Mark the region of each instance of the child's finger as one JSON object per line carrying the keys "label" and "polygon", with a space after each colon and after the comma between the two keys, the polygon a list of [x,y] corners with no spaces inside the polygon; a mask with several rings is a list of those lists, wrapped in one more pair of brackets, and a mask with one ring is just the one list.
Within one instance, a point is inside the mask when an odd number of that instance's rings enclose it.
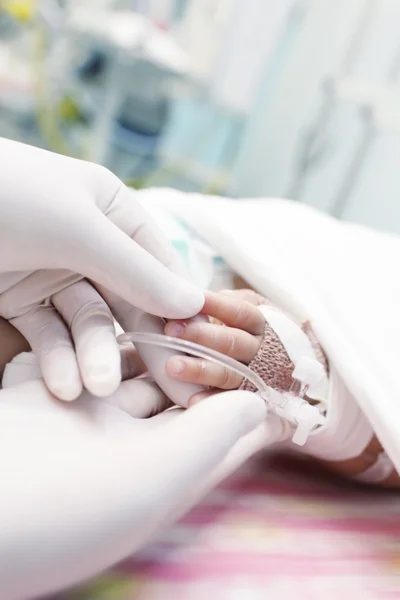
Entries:
{"label": "child's finger", "polygon": [[240,375],[228,368],[210,361],[196,358],[177,356],[169,358],[166,364],[166,369],[169,376],[180,381],[194,383],[206,386],[216,387],[225,390],[230,390],[237,389],[241,384],[244,379]]}
{"label": "child's finger", "polygon": [[260,347],[261,339],[242,330],[209,323],[184,323],[177,321],[170,321],[165,328],[166,335],[183,339],[208,347],[247,364],[251,362]]}
{"label": "child's finger", "polygon": [[256,335],[261,335],[265,327],[265,320],[260,310],[255,305],[237,298],[233,295],[219,294],[211,292],[206,292],[205,295],[206,300],[203,308],[201,312],[217,319],[228,326],[241,329],[249,333]]}

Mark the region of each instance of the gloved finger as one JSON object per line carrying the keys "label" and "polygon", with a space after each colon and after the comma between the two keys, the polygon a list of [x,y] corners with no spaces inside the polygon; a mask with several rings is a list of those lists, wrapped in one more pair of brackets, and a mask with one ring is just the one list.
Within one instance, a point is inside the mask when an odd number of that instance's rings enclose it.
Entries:
{"label": "gloved finger", "polygon": [[109,307],[117,323],[124,332],[130,332],[134,330],[137,311],[136,307],[109,290],[103,286],[96,284],[96,287],[103,298]]}
{"label": "gloved finger", "polygon": [[240,299],[233,295],[220,294],[211,292],[205,292],[205,303],[201,312],[217,319],[228,326],[241,329],[255,335],[261,335],[265,327],[265,320],[262,314],[254,304]]}
{"label": "gloved finger", "polygon": [[207,391],[201,392],[195,394],[190,398],[188,402],[188,406],[189,408],[200,402],[217,394],[221,393],[221,389],[213,388]]}
{"label": "gloved finger", "polygon": [[153,497],[159,513],[159,495],[162,490],[163,506],[166,516],[170,515],[171,508],[177,508],[177,498],[180,498],[180,507],[185,508],[185,502],[190,496],[194,486],[201,485],[241,438],[262,423],[266,415],[265,402],[256,394],[240,391],[220,393],[205,400],[180,414],[174,419],[167,420],[165,426],[157,427],[152,436],[154,440],[151,446],[151,454],[146,457],[146,481],[142,484],[148,486],[148,499]]}
{"label": "gloved finger", "polygon": [[67,327],[60,315],[53,306],[38,305],[24,314],[11,320],[11,322],[21,333],[25,337],[39,361],[43,378],[48,388],[53,395],[63,400],[69,401],[77,398],[82,390],[82,382],[73,344]]}
{"label": "gloved finger", "polygon": [[219,325],[209,323],[191,322],[187,324],[175,321],[171,321],[166,324],[165,329],[166,335],[183,339],[208,347],[247,364],[254,358],[260,346],[261,339],[244,331],[230,327],[223,327]]}
{"label": "gloved finger", "polygon": [[172,406],[171,402],[154,381],[149,378],[145,378],[133,379],[124,381],[113,394],[103,400],[107,403],[117,407],[135,418],[142,419],[152,417]]}
{"label": "gloved finger", "polygon": [[215,363],[204,359],[184,357],[179,356],[168,359],[166,366],[167,373],[173,378],[181,381],[219,388],[225,390],[231,390],[239,388],[243,380],[240,375],[227,367]]}
{"label": "gloved finger", "polygon": [[187,277],[187,270],[178,252],[170,242],[154,219],[135,197],[135,192],[124,185],[122,185],[105,212],[105,215],[120,229],[126,233],[137,243],[172,272],[183,277]]}
{"label": "gloved finger", "polygon": [[249,289],[238,289],[236,290],[222,290],[218,293],[234,298],[233,297],[250,303],[256,306],[260,306],[266,302],[265,298],[260,294],[253,290]]}
{"label": "gloved finger", "polygon": [[0,295],[0,314],[8,320],[18,317],[28,312],[49,299],[54,294],[68,287],[81,280],[82,276],[76,273],[63,269],[50,269],[48,270],[37,270],[21,278],[18,278],[16,282]]}
{"label": "gloved finger", "polygon": [[[148,312],[170,318],[184,318],[191,317],[200,311],[204,303],[203,292],[180,276],[174,274],[134,241],[145,224],[133,222],[128,236],[96,208],[89,212],[90,226],[82,233],[82,223],[78,220],[68,243],[72,246],[65,258],[67,268],[85,275],[89,279],[122,297],[132,305]],[[136,209],[134,204],[131,208],[133,215]]]}
{"label": "gloved finger", "polygon": [[62,316],[70,330],[74,342],[77,359],[81,375],[85,388],[95,396],[104,397],[113,393],[118,387],[121,381],[121,366],[120,351],[116,339],[113,318],[110,310],[103,299],[90,283],[84,279],[52,295],[51,300],[55,307]]}

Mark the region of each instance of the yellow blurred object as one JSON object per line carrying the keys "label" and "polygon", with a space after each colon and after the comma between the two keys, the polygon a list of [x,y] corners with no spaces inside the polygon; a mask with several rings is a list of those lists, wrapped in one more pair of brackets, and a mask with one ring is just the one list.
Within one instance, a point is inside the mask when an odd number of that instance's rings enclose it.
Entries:
{"label": "yellow blurred object", "polygon": [[37,122],[43,137],[47,142],[50,150],[54,152],[68,156],[74,156],[64,135],[59,126],[58,120],[57,107],[54,107],[48,89],[46,77],[46,58],[47,38],[46,31],[43,26],[37,25],[32,57],[35,74],[35,88],[36,104],[37,108],[36,112]]}
{"label": "yellow blurred object", "polygon": [[7,11],[12,17],[21,22],[26,22],[30,21],[33,17],[35,12],[36,2],[35,0],[4,0],[0,5],[3,9]]}
{"label": "yellow blurred object", "polygon": [[72,600],[91,600],[94,598],[97,600],[124,600],[133,597],[133,592],[138,590],[137,582],[131,577],[124,577],[123,575],[110,573],[89,583],[74,594],[67,596]]}
{"label": "yellow blurred object", "polygon": [[82,116],[79,107],[75,101],[71,97],[65,96],[60,102],[58,108],[58,113],[61,118],[65,121],[71,122],[75,122],[80,120]]}

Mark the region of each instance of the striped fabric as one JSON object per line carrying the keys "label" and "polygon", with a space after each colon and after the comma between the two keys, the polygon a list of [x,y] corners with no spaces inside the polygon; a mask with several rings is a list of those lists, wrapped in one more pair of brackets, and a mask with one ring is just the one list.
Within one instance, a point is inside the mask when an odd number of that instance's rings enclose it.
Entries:
{"label": "striped fabric", "polygon": [[272,456],[259,458],[251,463],[207,497],[204,502],[148,549],[82,589],[62,597],[72,600],[225,600],[348,600],[388,600],[400,598],[400,499],[398,494],[359,487],[333,478],[305,459],[278,458]]}

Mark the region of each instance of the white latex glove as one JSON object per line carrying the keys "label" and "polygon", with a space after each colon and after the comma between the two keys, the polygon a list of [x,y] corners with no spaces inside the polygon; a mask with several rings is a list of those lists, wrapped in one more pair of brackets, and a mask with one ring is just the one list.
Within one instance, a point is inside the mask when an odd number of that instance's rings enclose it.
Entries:
{"label": "white latex glove", "polygon": [[[213,485],[261,447],[266,423],[264,401],[253,393],[237,391],[217,395],[186,411],[173,409],[150,419],[135,419],[115,406],[121,406],[139,418],[162,408],[163,402],[155,387],[149,387],[141,380],[130,380],[121,384],[117,392],[105,402],[85,393],[75,403],[61,403],[54,400],[41,381],[30,382],[0,392],[0,470],[3,490],[0,501],[0,587],[2,600],[21,600],[56,591],[90,577],[137,550],[168,523],[183,513]],[[135,396],[141,399],[139,404],[134,401]]]}
{"label": "white latex glove", "polygon": [[83,385],[94,395],[107,395],[116,390],[120,381],[120,360],[110,311],[99,294],[84,277],[94,281],[126,300],[127,313],[135,306],[165,317],[185,318],[196,314],[202,307],[204,298],[201,292],[171,271],[182,273],[177,254],[150,220],[147,214],[120,180],[103,167],[68,158],[4,139],[0,140],[0,315],[6,318],[24,335],[39,358],[44,379],[48,387],[56,396],[68,400],[78,397]]}

